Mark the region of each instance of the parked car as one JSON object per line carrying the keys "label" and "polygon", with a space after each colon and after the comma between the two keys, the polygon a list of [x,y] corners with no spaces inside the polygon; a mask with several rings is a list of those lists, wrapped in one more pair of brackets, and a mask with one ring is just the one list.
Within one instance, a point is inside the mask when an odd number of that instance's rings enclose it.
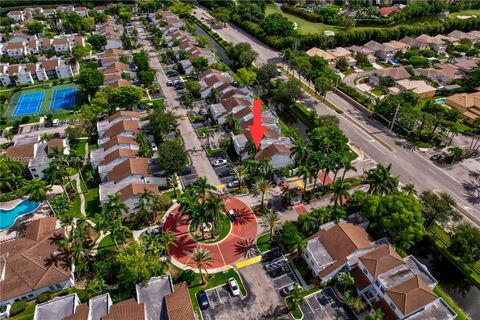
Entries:
{"label": "parked car", "polygon": [[211,162],[213,166],[217,166],[215,167],[221,166],[227,164],[227,160],[225,159],[216,159]]}
{"label": "parked car", "polygon": [[227,188],[231,188],[238,187],[240,185],[239,180],[235,179],[236,180],[233,180],[227,183]]}
{"label": "parked car", "polygon": [[236,220],[236,214],[234,210],[235,209],[231,209],[227,212],[228,217],[232,223],[233,222]]}
{"label": "parked car", "polygon": [[175,70],[171,69],[168,70],[164,73],[169,77],[177,76],[178,74],[179,73]]}
{"label": "parked car", "polygon": [[267,262],[271,261],[278,258],[282,256],[282,252],[277,248],[275,248],[271,250],[266,252],[262,255],[262,261]]}
{"label": "parked car", "polygon": [[431,156],[430,159],[430,160],[434,161],[438,161],[442,159],[443,159],[443,155],[441,154],[435,154]]}
{"label": "parked car", "polygon": [[176,83],[173,85],[176,90],[180,90],[185,88],[185,84],[183,82],[180,82]]}
{"label": "parked car", "polygon": [[209,308],[209,301],[206,292],[203,290],[201,290],[196,294],[199,306],[201,310],[205,310]]}
{"label": "parked car", "polygon": [[52,126],[54,127],[58,126],[60,122],[59,123],[59,119],[53,119],[52,122]]}
{"label": "parked car", "polygon": [[240,295],[240,290],[237,281],[236,282],[235,278],[232,277],[228,279],[228,285],[233,296],[237,296]]}
{"label": "parked car", "polygon": [[281,69],[277,69],[277,76],[282,76],[283,74],[282,70]]}
{"label": "parked car", "polygon": [[228,170],[220,172],[219,171],[218,176],[219,178],[223,178],[231,176],[231,172]]}
{"label": "parked car", "polygon": [[173,86],[173,81],[171,80],[169,80],[166,82],[167,86]]}
{"label": "parked car", "polygon": [[152,150],[155,152],[158,151],[158,147],[157,146],[153,141],[150,145]]}
{"label": "parked car", "polygon": [[284,296],[284,297],[289,295],[295,288],[295,284],[291,284],[285,287],[280,290],[281,295]]}
{"label": "parked car", "polygon": [[275,278],[276,278],[282,275],[289,273],[290,271],[289,267],[286,265],[284,265],[280,267],[269,271],[268,274],[270,277]]}

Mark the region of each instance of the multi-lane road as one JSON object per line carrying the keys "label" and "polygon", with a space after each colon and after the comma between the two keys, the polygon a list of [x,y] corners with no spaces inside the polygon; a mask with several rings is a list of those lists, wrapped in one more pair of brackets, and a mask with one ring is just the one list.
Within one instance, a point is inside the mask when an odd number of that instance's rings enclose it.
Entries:
{"label": "multi-lane road", "polygon": [[[392,163],[392,173],[399,176],[402,183],[414,183],[418,191],[422,191],[435,189],[447,192],[453,196],[464,213],[473,221],[480,225],[480,201],[472,201],[472,195],[465,191],[463,184],[471,181],[463,181],[459,178],[451,175],[445,170],[437,167],[428,159],[428,155],[412,147],[401,138],[356,108],[352,104],[333,92],[329,92],[326,97],[328,101],[343,111],[343,115],[337,113],[318,101],[314,107],[318,114],[333,114],[339,116],[341,128],[349,138],[351,142],[364,151],[370,158],[379,163],[386,164]],[[233,43],[245,42],[250,43],[253,49],[258,53],[256,64],[269,63],[280,64],[282,60],[279,52],[267,46],[236,26],[229,23],[223,28],[218,28],[214,30],[226,40]],[[195,8],[195,15],[199,18],[209,18],[208,11],[202,8]]]}

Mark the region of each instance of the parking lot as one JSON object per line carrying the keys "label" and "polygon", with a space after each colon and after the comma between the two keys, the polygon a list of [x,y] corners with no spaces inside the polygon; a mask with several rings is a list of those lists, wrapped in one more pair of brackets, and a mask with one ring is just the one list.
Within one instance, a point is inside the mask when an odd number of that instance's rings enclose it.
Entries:
{"label": "parking lot", "polygon": [[[210,308],[202,312],[202,316],[206,319],[230,320],[235,319],[292,319],[285,304],[284,297],[281,296],[280,291],[283,287],[293,283],[295,279],[287,265],[288,274],[283,274],[276,278],[272,278],[268,273],[269,271],[265,263],[257,263],[238,269],[247,292],[247,298],[231,296],[226,286],[217,287],[206,291],[210,304]],[[284,264],[278,264],[279,267]]]}
{"label": "parking lot", "polygon": [[327,320],[331,319],[356,320],[357,318],[351,310],[343,303],[336,298],[331,288],[327,288],[305,298],[306,302],[305,304],[300,304],[300,307],[304,315],[304,320]]}

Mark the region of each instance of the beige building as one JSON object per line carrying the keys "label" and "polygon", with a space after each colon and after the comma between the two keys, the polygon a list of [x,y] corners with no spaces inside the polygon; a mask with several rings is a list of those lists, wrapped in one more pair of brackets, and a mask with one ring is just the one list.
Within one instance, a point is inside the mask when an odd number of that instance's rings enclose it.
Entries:
{"label": "beige building", "polygon": [[472,123],[480,117],[480,92],[475,92],[477,93],[467,94],[465,93],[453,95],[446,98],[445,104],[458,111],[462,116],[468,123]]}
{"label": "beige building", "polygon": [[411,91],[415,93],[421,99],[433,97],[434,96],[436,92],[436,88],[432,86],[431,86],[424,81],[422,80],[413,80],[406,79],[398,81],[397,82],[397,87],[402,91]]}

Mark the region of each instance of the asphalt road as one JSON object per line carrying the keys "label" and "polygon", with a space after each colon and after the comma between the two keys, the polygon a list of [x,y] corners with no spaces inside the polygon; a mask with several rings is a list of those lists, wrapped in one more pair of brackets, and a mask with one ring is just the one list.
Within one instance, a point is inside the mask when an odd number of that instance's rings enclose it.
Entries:
{"label": "asphalt road", "polygon": [[[466,215],[478,224],[480,220],[480,199],[464,190],[464,185],[470,181],[458,180],[444,170],[432,164],[427,155],[412,147],[401,138],[357,109],[348,102],[332,92],[328,92],[326,99],[344,112],[340,115],[318,101],[314,107],[318,114],[335,114],[340,120],[340,126],[352,143],[361,149],[372,159],[378,163],[387,164],[392,163],[392,173],[399,176],[402,183],[414,183],[418,191],[422,191],[435,189],[447,192],[453,196]],[[216,28],[215,31],[226,40],[233,43],[248,42],[258,54],[256,64],[262,64],[266,62],[280,64],[282,60],[279,52],[267,46],[232,24],[228,23],[225,28]],[[197,17],[208,18],[208,12],[201,7],[194,10]]]}
{"label": "asphalt road", "polygon": [[214,186],[219,186],[221,183],[217,175],[212,167],[208,158],[187,116],[187,110],[181,106],[179,99],[179,95],[175,89],[166,85],[168,78],[165,74],[158,57],[157,53],[153,51],[153,48],[150,43],[146,38],[147,32],[140,21],[136,20],[133,24],[139,33],[139,40],[145,51],[148,52],[151,67],[156,71],[156,79],[162,90],[167,104],[166,108],[177,116],[178,128],[186,149],[190,157],[193,166],[197,174],[202,177],[206,177],[208,182]]}

